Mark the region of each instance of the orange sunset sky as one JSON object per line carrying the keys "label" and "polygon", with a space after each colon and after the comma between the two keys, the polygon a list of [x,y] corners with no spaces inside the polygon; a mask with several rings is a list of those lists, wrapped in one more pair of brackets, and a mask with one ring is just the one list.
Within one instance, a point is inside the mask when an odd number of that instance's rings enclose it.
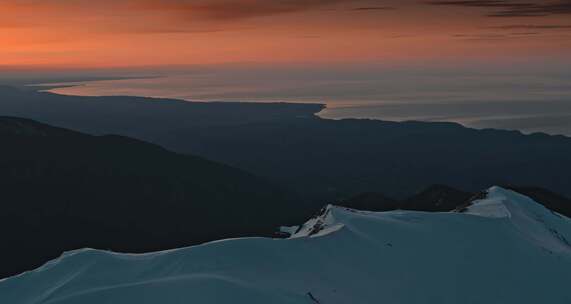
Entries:
{"label": "orange sunset sky", "polygon": [[69,67],[110,67],[258,62],[263,63],[387,62],[473,59],[482,60],[495,60],[541,58],[557,58],[568,60],[571,55],[571,1],[503,1],[499,0],[445,1],[302,0],[97,0],[0,0],[0,67],[64,68]]}

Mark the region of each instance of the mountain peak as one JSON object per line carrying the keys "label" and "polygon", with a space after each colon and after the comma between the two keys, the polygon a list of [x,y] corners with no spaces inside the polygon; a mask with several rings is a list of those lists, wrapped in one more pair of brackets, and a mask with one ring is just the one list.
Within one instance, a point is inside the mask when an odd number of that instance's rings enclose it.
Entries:
{"label": "mountain peak", "polygon": [[338,209],[351,210],[351,209],[340,207],[335,206],[330,204],[321,210],[319,214],[305,223],[296,230],[298,231],[292,234],[291,238],[308,237],[312,237],[323,236],[328,234],[339,230],[344,227],[344,224],[336,219],[335,211]]}
{"label": "mountain peak", "polygon": [[466,303],[511,303],[567,303],[568,296],[566,287],[571,279],[571,246],[568,241],[571,236],[571,220],[550,211],[529,198],[499,187],[485,190],[486,196],[472,202],[465,212],[425,212],[409,211],[367,212],[329,205],[314,218],[305,223],[291,239],[248,238],[235,239],[157,253],[137,255],[88,250],[67,254],[44,267],[0,282],[0,303],[103,303],[115,298],[131,303],[179,303],[181,298],[192,302],[209,303],[326,303],[331,304],[354,303],[425,303],[427,299],[438,299],[441,304]]}
{"label": "mountain peak", "polygon": [[494,186],[485,191],[485,197],[474,201],[461,212],[467,214],[496,219],[504,219],[508,221],[513,229],[519,232],[526,240],[551,253],[556,252],[571,253],[571,241],[567,238],[571,236],[571,220],[553,211],[546,208],[532,199],[517,192],[500,187]]}
{"label": "mountain peak", "polygon": [[507,200],[517,194],[514,192],[497,186],[493,186],[484,192],[484,198],[471,201],[469,206],[461,210],[463,213],[494,218],[508,218],[512,216],[506,204]]}
{"label": "mountain peak", "polygon": [[495,218],[511,218],[513,213],[516,211],[537,214],[553,215],[560,216],[551,211],[529,197],[512,190],[507,189],[499,186],[494,186],[482,192],[469,202],[468,205],[457,211],[464,213],[486,217]]}

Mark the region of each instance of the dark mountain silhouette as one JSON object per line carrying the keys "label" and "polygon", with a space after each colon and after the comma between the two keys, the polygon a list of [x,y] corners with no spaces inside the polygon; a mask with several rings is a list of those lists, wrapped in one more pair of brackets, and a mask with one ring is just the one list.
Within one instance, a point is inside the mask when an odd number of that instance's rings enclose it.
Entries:
{"label": "dark mountain silhouette", "polygon": [[[401,200],[396,200],[388,198],[383,194],[378,192],[371,192],[362,194],[337,202],[337,204],[346,207],[360,210],[377,211],[408,210],[432,212],[444,212],[456,210],[461,210],[475,200],[485,198],[484,194],[479,192],[471,193],[452,188],[444,185],[432,185],[426,189],[408,198]],[[559,213],[571,218],[571,199],[545,189],[537,187],[529,187],[505,186],[507,188],[529,197],[551,210]],[[364,205],[365,209],[361,209]]]}
{"label": "dark mountain silhouette", "polygon": [[382,193],[376,192],[367,192],[365,193],[359,194],[351,198],[337,202],[336,204],[346,207],[358,210],[371,211],[376,211],[378,212],[395,210],[402,209],[404,204],[400,201],[389,197]]}
{"label": "dark mountain silhouette", "polygon": [[[460,202],[464,202],[470,199],[474,195],[471,193],[459,190],[443,185],[434,185],[410,197],[402,202],[402,209],[407,210],[430,211],[438,212],[454,210]],[[431,205],[426,205],[428,203]]]}
{"label": "dark mountain silhouette", "polygon": [[432,184],[442,184],[466,191],[476,191],[495,185],[532,185],[571,196],[571,138],[541,134],[525,135],[515,131],[469,129],[454,123],[396,122],[357,119],[333,120],[321,119],[314,114],[322,109],[322,105],[292,104],[195,103],[171,100],[127,97],[78,97],[4,89],[0,91],[0,114],[31,118],[50,124],[94,134],[118,134],[156,143],[172,151],[197,155],[242,169],[267,178],[278,184],[291,186],[304,196],[317,202],[332,201],[383,188],[388,196],[399,198],[407,197]]}
{"label": "dark mountain silhouette", "polygon": [[125,252],[144,252],[175,248],[228,237],[271,235],[277,225],[298,222],[309,215],[291,205],[299,200],[280,188],[241,170],[196,157],[172,153],[158,146],[120,136],[92,136],[49,126],[21,118],[0,117],[0,183],[3,187],[0,208],[0,237],[2,244],[0,255],[0,278],[34,268],[68,250],[89,247]]}
{"label": "dark mountain silhouette", "polygon": [[265,123],[256,123],[239,126],[204,128],[177,138],[189,138],[188,144],[196,143],[189,150],[261,175],[268,176],[295,187],[302,193],[326,199],[349,196],[378,189],[387,189],[386,194],[393,197],[404,197],[434,183],[450,185],[465,191],[474,191],[499,184],[535,185],[568,195],[571,188],[571,138],[541,134],[525,135],[515,131],[487,130],[473,130],[453,123],[391,122],[364,120],[347,120],[337,121],[318,119]]}
{"label": "dark mountain silhouette", "polygon": [[[278,225],[299,223],[319,209],[263,179],[237,169],[193,156],[177,154],[155,145],[120,136],[92,136],[19,118],[0,117],[0,141],[3,147],[0,151],[0,182],[3,186],[2,201],[0,212],[0,234],[4,248],[0,253],[0,278],[34,268],[68,250],[89,247],[125,252],[144,252],[174,248],[230,237],[272,235]],[[474,194],[437,184],[407,199],[397,200],[378,193],[367,193],[338,203],[347,207],[376,211],[403,209],[426,211],[449,211],[464,206]],[[538,187],[510,187],[533,198],[547,207],[564,215],[571,216],[571,202],[565,197]]]}
{"label": "dark mountain silhouette", "polygon": [[474,194],[455,189],[444,185],[433,185],[403,200],[392,199],[379,192],[370,192],[357,195],[348,199],[339,201],[338,204],[345,207],[361,210],[376,211],[409,210],[433,212],[441,212],[454,210],[460,205],[468,201]]}

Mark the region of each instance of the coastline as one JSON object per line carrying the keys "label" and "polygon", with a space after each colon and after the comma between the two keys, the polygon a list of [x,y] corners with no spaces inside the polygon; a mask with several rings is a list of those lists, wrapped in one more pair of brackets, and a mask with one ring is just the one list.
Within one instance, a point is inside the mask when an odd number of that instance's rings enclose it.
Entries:
{"label": "coastline", "polygon": [[[536,103],[523,101],[517,104],[519,108],[513,109],[514,104],[507,102],[492,102],[477,104],[432,103],[398,104],[369,104],[347,105],[323,102],[299,102],[292,100],[281,101],[277,100],[204,100],[187,99],[176,97],[155,96],[131,94],[101,95],[67,94],[57,89],[75,88],[85,86],[92,82],[122,80],[153,79],[162,78],[159,76],[137,77],[124,77],[100,79],[98,80],[35,84],[26,86],[27,91],[46,92],[62,96],[102,98],[108,97],[129,99],[134,98],[196,104],[214,104],[223,105],[227,104],[242,105],[281,105],[283,110],[288,109],[297,112],[296,117],[312,117],[331,120],[356,119],[402,122],[412,121],[431,122],[454,122],[469,128],[481,129],[517,130],[525,134],[543,133],[553,135],[571,136],[571,109],[566,109],[567,105],[562,102],[548,102]],[[549,112],[539,112],[538,105],[545,109],[554,109]]]}

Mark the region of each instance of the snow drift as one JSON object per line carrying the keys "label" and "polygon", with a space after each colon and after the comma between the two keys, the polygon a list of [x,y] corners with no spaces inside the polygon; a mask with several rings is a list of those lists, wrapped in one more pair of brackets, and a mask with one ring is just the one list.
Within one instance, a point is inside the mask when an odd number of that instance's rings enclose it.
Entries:
{"label": "snow drift", "polygon": [[330,206],[319,216],[300,226],[290,238],[285,240],[256,238],[225,240],[187,248],[139,255],[121,254],[89,249],[70,252],[34,271],[0,281],[0,303],[42,304],[159,303],[163,304],[194,303],[302,303],[310,304],[361,303],[519,303],[571,303],[569,288],[571,277],[571,220],[547,209],[526,197],[495,186],[482,198],[455,212],[437,213],[402,211],[375,213]]}

